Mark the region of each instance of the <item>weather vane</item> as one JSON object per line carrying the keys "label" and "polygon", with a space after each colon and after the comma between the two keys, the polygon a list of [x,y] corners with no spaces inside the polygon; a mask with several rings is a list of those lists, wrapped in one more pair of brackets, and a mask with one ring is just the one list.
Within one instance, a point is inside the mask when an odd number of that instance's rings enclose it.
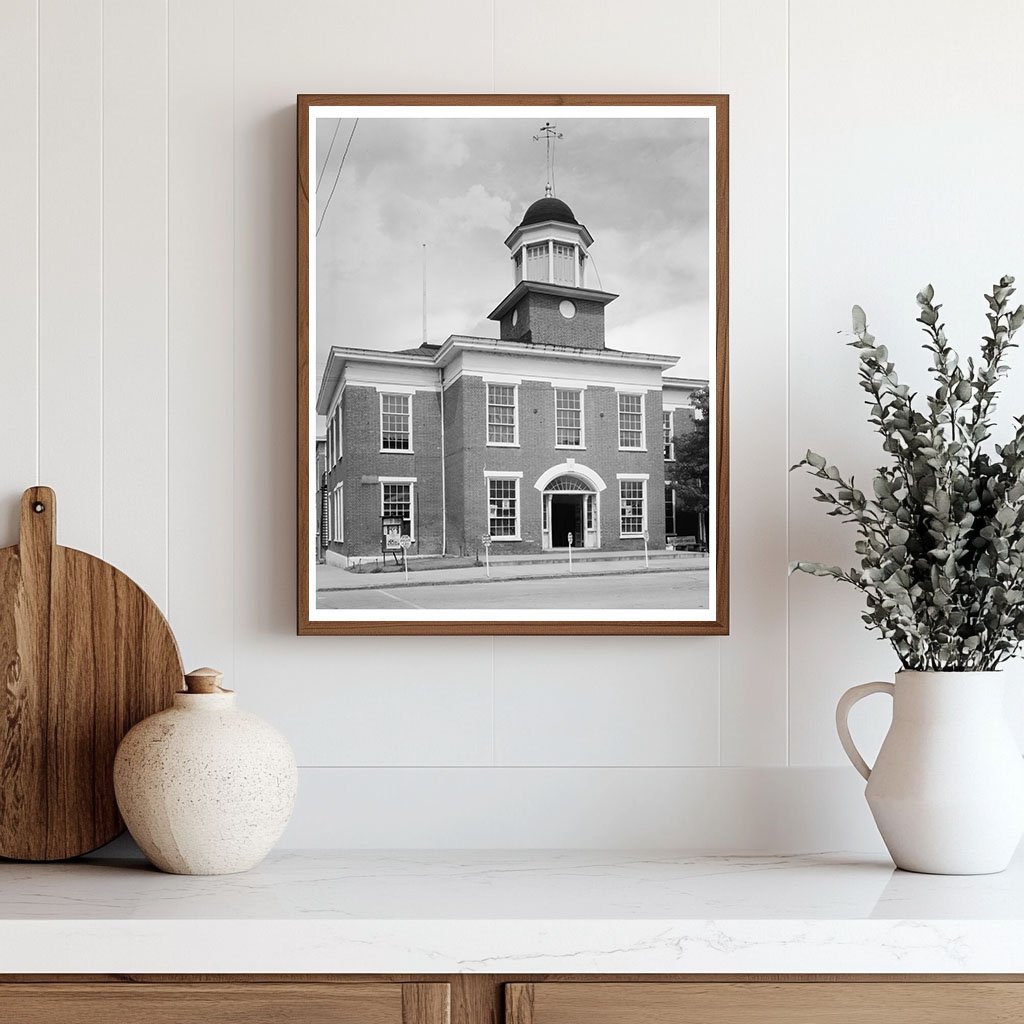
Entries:
{"label": "weather vane", "polygon": [[554,195],[554,141],[563,138],[563,134],[557,131],[557,125],[547,121],[539,130],[538,134],[533,136],[533,141],[545,140],[546,149],[546,159],[547,181],[545,188],[545,196],[550,197]]}

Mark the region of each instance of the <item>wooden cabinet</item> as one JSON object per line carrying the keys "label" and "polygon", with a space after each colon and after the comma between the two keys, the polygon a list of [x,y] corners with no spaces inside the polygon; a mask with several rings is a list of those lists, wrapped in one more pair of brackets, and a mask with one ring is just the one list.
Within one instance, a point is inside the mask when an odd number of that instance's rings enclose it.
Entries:
{"label": "wooden cabinet", "polygon": [[226,983],[197,981],[168,983],[0,983],[0,1020],[7,1024],[449,1024],[449,985],[438,983],[346,983],[241,981]]}
{"label": "wooden cabinet", "polygon": [[542,983],[516,983],[505,985],[505,1024],[731,1024],[963,1024],[1008,1024],[1024,1020],[1024,985],[1016,981],[979,982],[955,979],[947,981],[855,981],[791,981],[775,983],[716,982]]}
{"label": "wooden cabinet", "polygon": [[1024,976],[785,977],[616,976],[505,976],[496,975],[264,976],[37,978],[0,976],[0,1024],[1021,1024],[1024,1020]]}

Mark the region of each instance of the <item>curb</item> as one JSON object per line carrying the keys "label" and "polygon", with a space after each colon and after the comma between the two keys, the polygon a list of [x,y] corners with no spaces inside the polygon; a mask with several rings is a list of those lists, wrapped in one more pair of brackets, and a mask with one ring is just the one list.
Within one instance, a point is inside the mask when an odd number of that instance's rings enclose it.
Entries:
{"label": "curb", "polygon": [[387,590],[411,587],[466,585],[482,583],[500,583],[570,578],[578,579],[609,576],[662,574],[670,572],[688,572],[709,571],[709,566],[693,566],[689,567],[663,567],[643,569],[614,570],[561,575],[547,574],[490,578],[486,577],[460,580],[442,580],[399,582],[391,584],[375,586],[341,587],[318,587],[315,593],[328,593],[349,592],[361,590]]}

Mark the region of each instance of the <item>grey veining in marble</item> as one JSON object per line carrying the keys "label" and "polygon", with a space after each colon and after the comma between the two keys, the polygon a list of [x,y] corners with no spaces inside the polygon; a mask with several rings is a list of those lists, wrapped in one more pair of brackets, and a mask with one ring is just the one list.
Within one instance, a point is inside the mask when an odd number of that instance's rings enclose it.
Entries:
{"label": "grey veining in marble", "polygon": [[769,857],[613,852],[316,852],[280,852],[250,873],[209,878],[163,875],[136,859],[107,856],[57,865],[0,864],[0,957],[10,970],[39,971],[579,971],[1003,971],[1024,969],[1024,890],[1024,861],[1000,875],[955,878],[898,873],[886,859],[840,854]]}

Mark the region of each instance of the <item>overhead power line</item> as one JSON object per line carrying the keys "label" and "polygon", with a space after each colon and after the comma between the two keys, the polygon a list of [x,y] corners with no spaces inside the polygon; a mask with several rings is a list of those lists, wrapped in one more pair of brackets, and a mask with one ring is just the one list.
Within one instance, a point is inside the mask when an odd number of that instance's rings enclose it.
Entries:
{"label": "overhead power line", "polygon": [[323,175],[327,168],[336,138],[340,127],[341,119],[337,119],[327,154],[325,160],[317,178],[316,185],[316,191],[318,191]]}
{"label": "overhead power line", "polygon": [[338,167],[332,187],[316,229],[315,235],[318,235],[327,213],[331,201],[335,192],[345,160],[349,151],[359,120],[356,117],[344,151]]}

